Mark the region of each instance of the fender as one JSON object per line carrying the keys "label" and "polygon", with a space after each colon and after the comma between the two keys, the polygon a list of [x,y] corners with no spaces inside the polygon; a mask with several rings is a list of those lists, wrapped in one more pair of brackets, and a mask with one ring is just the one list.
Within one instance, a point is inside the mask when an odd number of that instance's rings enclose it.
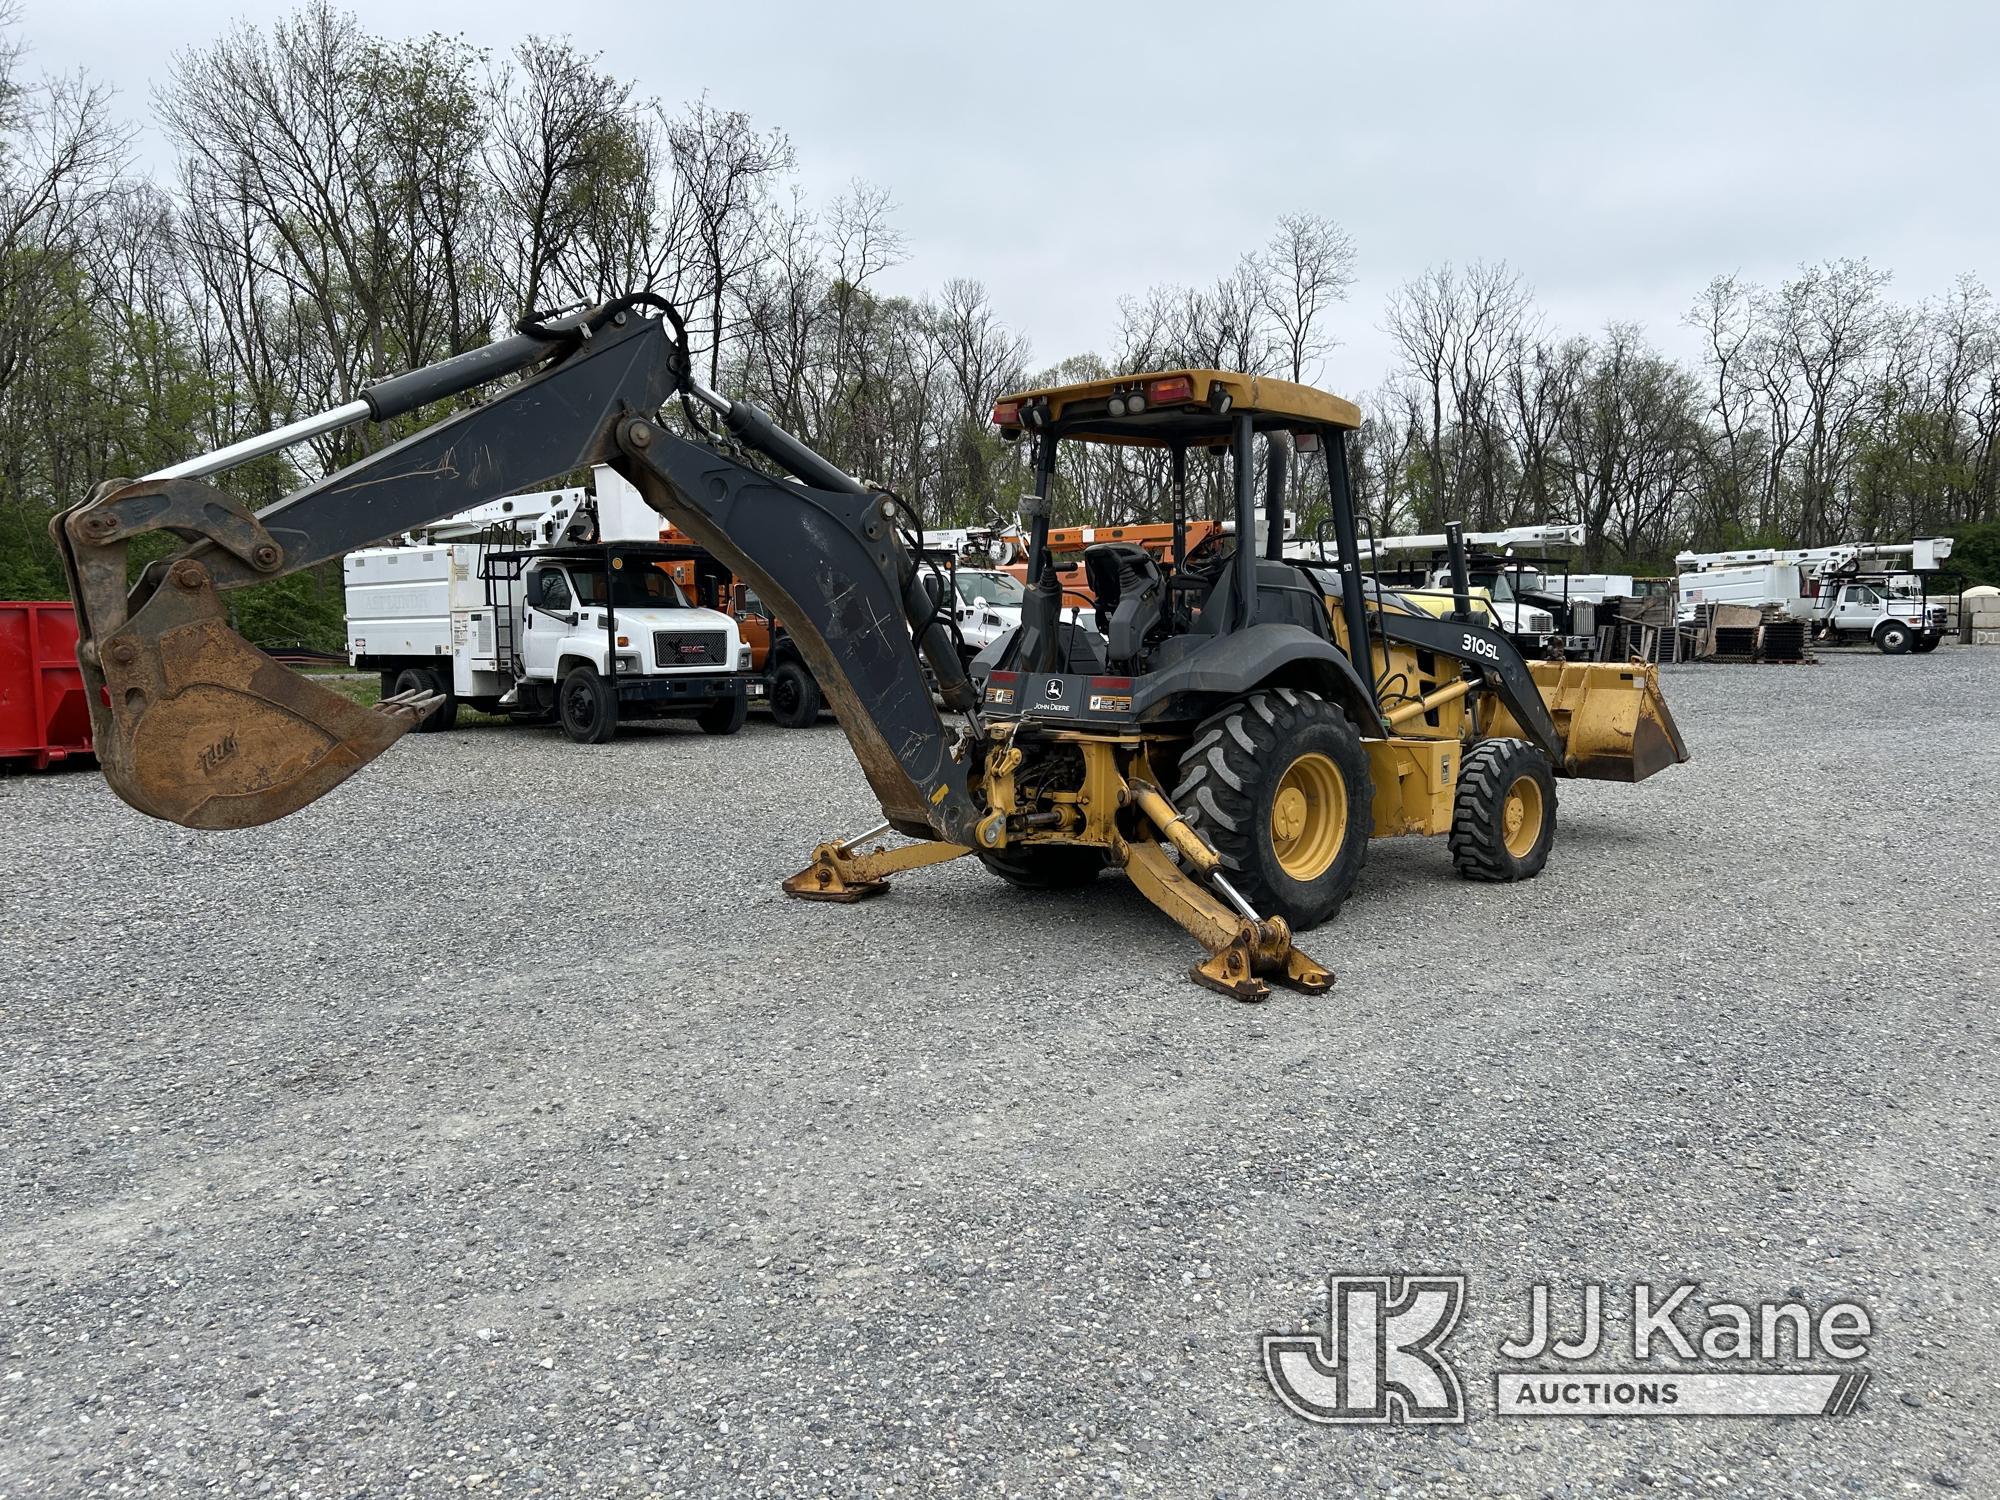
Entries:
{"label": "fender", "polygon": [[1310,688],[1341,704],[1365,736],[1389,736],[1372,693],[1349,658],[1334,645],[1300,625],[1273,622],[1210,638],[1175,662],[1136,680],[1134,710],[1142,722],[1180,716],[1175,700],[1193,696],[1233,699],[1268,684]]}

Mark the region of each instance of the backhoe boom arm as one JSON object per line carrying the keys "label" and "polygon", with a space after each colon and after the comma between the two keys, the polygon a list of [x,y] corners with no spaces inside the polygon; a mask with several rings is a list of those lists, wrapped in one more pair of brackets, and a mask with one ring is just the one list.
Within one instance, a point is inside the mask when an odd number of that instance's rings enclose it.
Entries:
{"label": "backhoe boom arm", "polygon": [[[892,515],[893,500],[850,479],[746,403],[729,404],[692,384],[677,328],[628,299],[378,385],[352,405],[349,420],[380,419],[549,359],[529,377],[254,514],[195,477],[219,466],[200,459],[140,482],[112,482],[52,523],[79,611],[79,650],[106,780],[133,807],[193,827],[242,827],[273,820],[316,798],[380,753],[411,724],[409,704],[373,713],[278,666],[228,630],[220,592],[268,580],[601,462],[618,470],[660,511],[771,602],[806,656],[893,826],[910,835],[971,843],[980,814],[966,785],[977,747],[957,747],[930,697],[919,641],[950,707],[969,711],[976,701]],[[803,479],[773,478],[719,448],[687,441],[658,424],[661,407],[689,389],[722,412],[733,436]],[[126,589],[126,546],[135,535],[172,530],[192,545]],[[253,440],[234,452],[270,451]]]}

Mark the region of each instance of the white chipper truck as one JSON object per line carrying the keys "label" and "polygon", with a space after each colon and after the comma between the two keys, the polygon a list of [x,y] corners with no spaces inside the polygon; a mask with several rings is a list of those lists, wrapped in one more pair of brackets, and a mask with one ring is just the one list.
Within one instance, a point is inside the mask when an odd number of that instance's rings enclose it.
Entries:
{"label": "white chipper truck", "polygon": [[413,690],[443,694],[443,703],[417,726],[431,732],[452,728],[459,705],[537,722],[555,721],[578,744],[611,740],[620,720],[691,717],[709,734],[732,734],[743,725],[749,699],[764,691],[731,616],[693,605],[663,567],[685,550],[659,541],[659,517],[614,470],[598,468],[588,488],[539,492],[491,502],[388,545],[357,550],[343,560],[349,653],[355,667],[381,673],[383,697]]}
{"label": "white chipper truck", "polygon": [[1760,548],[1710,553],[1683,552],[1677,555],[1680,621],[1692,624],[1703,605],[1734,604],[1755,608],[1774,607],[1809,624],[1821,641],[1871,642],[1886,655],[1934,651],[1948,626],[1948,608],[1929,599],[1928,580],[1952,554],[1952,538],[1918,538],[1908,543],[1852,543],[1805,549]]}

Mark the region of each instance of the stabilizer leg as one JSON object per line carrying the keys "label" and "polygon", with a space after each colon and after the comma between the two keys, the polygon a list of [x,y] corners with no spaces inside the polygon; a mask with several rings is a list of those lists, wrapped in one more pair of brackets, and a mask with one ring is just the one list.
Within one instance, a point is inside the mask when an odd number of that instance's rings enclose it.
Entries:
{"label": "stabilizer leg", "polygon": [[1272,981],[1307,994],[1324,993],[1335,981],[1334,974],[1295,948],[1288,925],[1279,917],[1254,920],[1234,911],[1175,866],[1158,843],[1145,841],[1122,844],[1117,854],[1137,889],[1206,947],[1211,957],[1189,971],[1195,982],[1244,1002],[1267,999]]}
{"label": "stabilizer leg", "polygon": [[968,847],[940,841],[920,841],[891,849],[880,846],[865,854],[856,853],[853,846],[875,835],[870,833],[851,840],[819,844],[806,868],[781,883],[785,893],[801,899],[853,903],[888,891],[888,877],[898,872],[947,862],[973,852]]}

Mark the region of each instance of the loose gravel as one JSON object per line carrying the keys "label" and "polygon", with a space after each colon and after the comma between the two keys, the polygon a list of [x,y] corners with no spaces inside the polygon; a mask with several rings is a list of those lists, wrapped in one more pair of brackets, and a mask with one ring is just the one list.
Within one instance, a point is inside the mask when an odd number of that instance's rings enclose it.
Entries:
{"label": "loose gravel", "polygon": [[[1085,896],[1021,894],[958,864],[902,877],[890,897],[850,908],[787,901],[776,887],[821,838],[875,822],[865,785],[836,728],[785,733],[759,718],[732,740],[661,726],[594,748],[502,724],[407,740],[369,772],[277,827],[229,835],[186,833],[128,811],[91,771],[0,779],[0,1137],[8,1183],[0,1220],[0,1495],[1149,1495],[2000,1494],[1995,1377],[1995,914],[2000,898],[2000,651],[1947,648],[1928,658],[1842,654],[1815,666],[1670,668],[1665,686],[1697,759],[1638,787],[1563,783],[1559,843],[1542,879],[1504,888],[1455,881],[1442,839],[1376,843],[1360,895],[1307,946],[1341,974],[1332,995],[1241,1007],[1184,981],[1194,946],[1115,877]],[[1862,1408],[1840,1419],[1524,1420],[1492,1416],[1494,1345],[1520,1328],[1531,1283],[1644,1280],[1721,1297],[1864,1301],[1876,1320]],[[1258,1333],[1322,1322],[1331,1271],[1464,1271],[1471,1292],[1451,1349],[1467,1373],[1472,1419],[1460,1428],[1309,1426],[1283,1411],[1259,1371]]]}

